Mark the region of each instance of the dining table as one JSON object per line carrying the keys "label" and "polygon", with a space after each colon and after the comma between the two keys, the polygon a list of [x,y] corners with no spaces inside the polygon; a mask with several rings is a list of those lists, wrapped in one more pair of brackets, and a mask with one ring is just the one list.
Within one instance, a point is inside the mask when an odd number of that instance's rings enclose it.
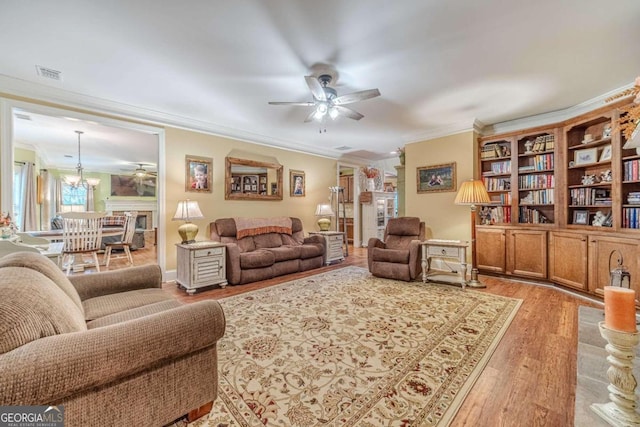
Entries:
{"label": "dining table", "polygon": [[[52,230],[30,231],[26,231],[26,233],[34,237],[39,237],[44,238],[50,241],[62,241],[63,229],[54,229]],[[102,230],[102,237],[110,237],[121,236],[124,232],[124,227],[103,227]]]}

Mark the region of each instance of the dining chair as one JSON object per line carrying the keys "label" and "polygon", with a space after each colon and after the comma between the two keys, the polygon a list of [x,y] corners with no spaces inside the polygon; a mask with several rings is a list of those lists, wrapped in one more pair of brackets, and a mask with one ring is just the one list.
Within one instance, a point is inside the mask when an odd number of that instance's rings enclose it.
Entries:
{"label": "dining chair", "polygon": [[134,264],[130,249],[134,237],[137,217],[137,211],[132,211],[130,212],[125,212],[126,221],[125,221],[124,232],[120,240],[115,242],[109,242],[105,243],[104,265],[108,268],[112,255],[112,250],[123,250],[125,255],[119,256],[113,256],[114,259],[119,258],[127,258],[130,265]]}
{"label": "dining chair", "polygon": [[[102,226],[101,219],[105,216],[105,212],[69,212],[60,214],[63,222],[63,228],[62,239],[63,243],[62,256],[62,263],[67,265],[66,274],[68,275],[71,269],[83,264],[82,259],[83,255],[88,254],[92,255],[93,265],[99,273],[100,267],[98,258],[102,237]],[[75,257],[79,255],[80,261]],[[90,266],[86,264],[83,266]]]}

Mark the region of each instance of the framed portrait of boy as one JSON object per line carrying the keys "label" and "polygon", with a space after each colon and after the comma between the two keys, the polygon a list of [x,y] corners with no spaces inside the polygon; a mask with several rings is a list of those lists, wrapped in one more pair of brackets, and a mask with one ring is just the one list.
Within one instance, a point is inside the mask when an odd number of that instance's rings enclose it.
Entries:
{"label": "framed portrait of boy", "polygon": [[212,192],[212,170],[213,158],[201,157],[187,155],[185,158],[185,191],[190,192]]}
{"label": "framed portrait of boy", "polygon": [[305,173],[302,171],[294,170],[290,170],[290,197],[304,197],[306,193],[305,188]]}

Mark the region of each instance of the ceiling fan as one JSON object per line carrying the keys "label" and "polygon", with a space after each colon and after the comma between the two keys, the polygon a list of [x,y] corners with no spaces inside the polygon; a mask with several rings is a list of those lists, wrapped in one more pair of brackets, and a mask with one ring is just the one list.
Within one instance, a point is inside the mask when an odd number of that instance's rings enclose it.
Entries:
{"label": "ceiling fan", "polygon": [[325,120],[327,116],[334,120],[339,116],[343,116],[355,120],[359,120],[364,117],[362,114],[344,105],[353,103],[380,96],[378,88],[360,91],[338,96],[336,90],[328,85],[332,80],[331,74],[322,74],[317,77],[313,76],[305,76],[306,82],[313,96],[313,101],[307,102],[269,102],[270,105],[280,105],[303,106],[315,107],[306,118],[305,123],[314,120],[321,122]]}
{"label": "ceiling fan", "polygon": [[137,163],[138,167],[136,168],[132,174],[133,175],[138,178],[143,178],[151,176],[152,177],[156,177],[158,173],[154,172],[148,171],[142,166],[146,165],[143,163]]}

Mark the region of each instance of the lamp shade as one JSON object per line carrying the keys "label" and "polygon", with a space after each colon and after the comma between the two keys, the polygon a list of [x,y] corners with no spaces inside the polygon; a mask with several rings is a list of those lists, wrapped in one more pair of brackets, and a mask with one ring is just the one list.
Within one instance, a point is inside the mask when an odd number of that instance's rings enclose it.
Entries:
{"label": "lamp shade", "polygon": [[315,216],[333,216],[334,214],[330,204],[318,204],[316,209]]}
{"label": "lamp shade", "polygon": [[200,209],[197,201],[192,201],[188,199],[183,201],[179,201],[177,209],[172,219],[173,220],[180,220],[189,221],[195,219],[203,219],[204,217]]}
{"label": "lamp shade", "polygon": [[474,180],[473,179],[463,182],[456,196],[454,203],[460,205],[467,205],[486,204],[491,202],[490,198],[484,185],[481,180]]}
{"label": "lamp shade", "polygon": [[180,201],[179,200],[176,212],[172,220],[183,220],[186,222],[178,228],[178,232],[182,239],[183,244],[191,243],[195,242],[195,238],[198,233],[198,226],[190,222],[191,220],[204,218],[197,202],[188,200]]}

